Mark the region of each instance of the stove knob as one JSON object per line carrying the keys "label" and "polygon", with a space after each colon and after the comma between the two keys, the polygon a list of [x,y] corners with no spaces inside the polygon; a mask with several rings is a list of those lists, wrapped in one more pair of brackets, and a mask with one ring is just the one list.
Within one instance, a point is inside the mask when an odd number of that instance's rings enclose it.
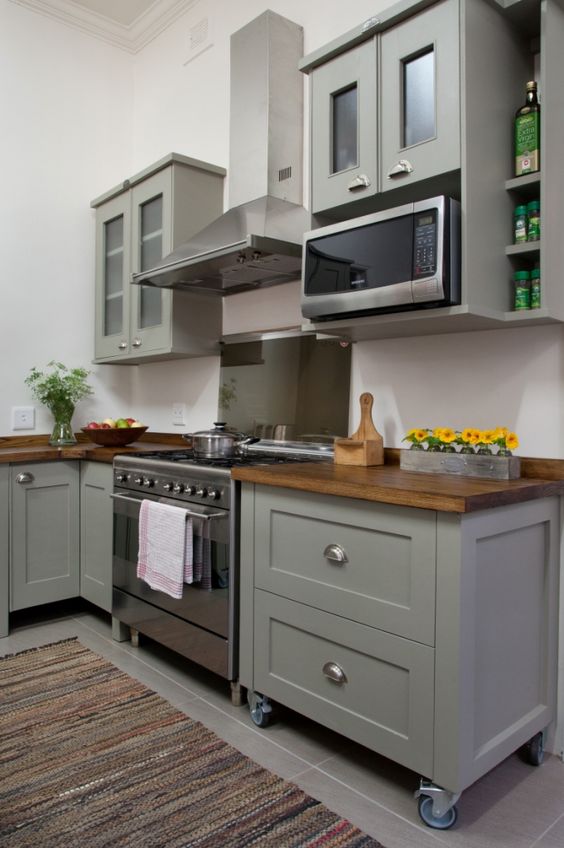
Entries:
{"label": "stove knob", "polygon": [[197,489],[195,494],[199,497],[203,497],[203,498],[207,497],[208,493],[207,489],[202,487]]}
{"label": "stove knob", "polygon": [[129,476],[125,473],[117,473],[116,476],[116,481],[121,483],[126,482],[127,482]]}
{"label": "stove knob", "polygon": [[191,486],[187,486],[185,490],[188,495],[193,496],[197,493],[197,487],[193,485],[189,485]]}
{"label": "stove knob", "polygon": [[219,490],[213,489],[209,489],[207,494],[209,499],[210,497],[212,500],[216,500],[221,497],[221,493]]}
{"label": "stove knob", "polygon": [[164,490],[169,492],[173,490],[173,483],[171,482],[166,482],[165,484],[164,482],[162,487]]}
{"label": "stove knob", "polygon": [[143,479],[143,483],[142,485],[148,488],[152,488],[154,485],[154,480],[151,478],[146,477]]}
{"label": "stove knob", "polygon": [[185,486],[181,483],[175,483],[173,487],[173,492],[177,494],[182,494],[185,490]]}
{"label": "stove knob", "polygon": [[137,485],[143,485],[143,478],[139,476],[138,476],[134,478],[134,483]]}

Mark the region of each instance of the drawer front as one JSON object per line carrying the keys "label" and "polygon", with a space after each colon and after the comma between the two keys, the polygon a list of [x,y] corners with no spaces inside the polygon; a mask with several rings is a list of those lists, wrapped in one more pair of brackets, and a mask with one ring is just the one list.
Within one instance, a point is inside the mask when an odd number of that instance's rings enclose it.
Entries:
{"label": "drawer front", "polygon": [[436,515],[431,511],[364,502],[357,500],[257,487],[255,526],[255,585],[260,588],[385,631],[434,646],[436,541]]}
{"label": "drawer front", "polygon": [[256,590],[255,602],[254,689],[358,742],[422,774],[432,775],[434,682],[434,650],[427,646],[381,632],[267,593]]}

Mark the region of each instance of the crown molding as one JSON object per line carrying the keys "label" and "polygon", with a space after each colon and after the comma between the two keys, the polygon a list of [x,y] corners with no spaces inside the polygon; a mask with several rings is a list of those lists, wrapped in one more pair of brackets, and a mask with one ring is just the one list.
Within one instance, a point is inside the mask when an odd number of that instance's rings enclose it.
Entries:
{"label": "crown molding", "polygon": [[156,0],[151,7],[128,26],[119,23],[105,16],[89,10],[71,0],[11,0],[11,2],[75,28],[130,53],[137,53],[187,11],[197,4],[200,0]]}

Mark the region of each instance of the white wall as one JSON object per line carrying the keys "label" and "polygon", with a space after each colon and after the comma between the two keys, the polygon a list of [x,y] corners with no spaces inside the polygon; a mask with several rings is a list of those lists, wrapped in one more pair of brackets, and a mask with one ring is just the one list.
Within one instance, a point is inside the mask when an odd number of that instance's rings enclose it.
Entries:
{"label": "white wall", "polygon": [[[0,244],[2,307],[0,314],[0,435],[11,435],[10,408],[31,401],[23,381],[30,368],[56,358],[70,365],[89,365],[93,349],[94,219],[89,200],[172,150],[228,167],[229,82],[228,77],[229,35],[268,7],[304,26],[305,52],[310,52],[388,6],[388,0],[356,0],[351,4],[330,4],[330,15],[325,0],[244,0],[201,0],[163,34],[134,56],[8,1],[0,0],[0,101],[3,105],[0,150],[4,164],[3,202],[0,206]],[[358,425],[358,394],[367,389],[375,395],[374,419],[388,446],[399,446],[405,429],[415,425],[488,426],[505,425],[519,432],[522,455],[563,457],[563,330],[553,326],[361,343],[354,345],[351,432]],[[172,401],[187,403],[186,429],[201,429],[215,421],[219,371],[218,358],[127,367],[101,366],[93,369],[94,398],[78,407],[75,426],[90,418],[130,412],[156,430],[175,432],[170,413]],[[231,298],[225,304],[226,332],[242,332],[298,322],[297,283]],[[212,47],[189,63],[189,29],[208,16]],[[50,416],[38,407],[37,433],[50,431]],[[309,154],[305,138],[304,161]]]}

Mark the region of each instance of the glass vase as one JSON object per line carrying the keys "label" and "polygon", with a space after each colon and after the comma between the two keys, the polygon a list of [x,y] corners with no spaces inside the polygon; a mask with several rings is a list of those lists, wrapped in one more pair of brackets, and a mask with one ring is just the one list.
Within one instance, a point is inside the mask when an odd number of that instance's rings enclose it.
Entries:
{"label": "glass vase", "polygon": [[74,411],[74,406],[70,404],[56,407],[51,410],[55,420],[52,432],[49,441],[49,445],[57,447],[76,444],[77,440],[73,431],[71,422]]}

